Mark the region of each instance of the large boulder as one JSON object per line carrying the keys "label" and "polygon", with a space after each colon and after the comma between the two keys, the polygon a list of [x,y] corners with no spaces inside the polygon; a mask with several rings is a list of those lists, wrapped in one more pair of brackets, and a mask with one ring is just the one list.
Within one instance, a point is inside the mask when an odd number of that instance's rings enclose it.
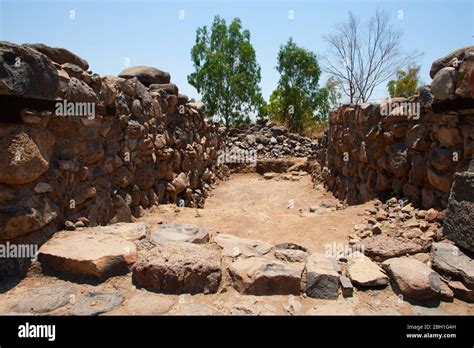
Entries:
{"label": "large boulder", "polygon": [[23,45],[32,48],[40,52],[48,57],[53,61],[59,64],[70,63],[74,64],[78,66],[84,70],[89,70],[89,65],[87,61],[66,49],[62,48],[56,48],[48,46],[43,44],[38,43],[36,44],[26,44]]}
{"label": "large boulder", "polygon": [[240,292],[245,294],[260,295],[286,295],[290,294],[299,295],[301,290],[301,282],[304,269],[304,264],[300,263],[285,263],[280,261],[257,257],[238,259],[229,266],[229,272],[235,289]]}
{"label": "large boulder", "polygon": [[0,127],[0,183],[12,185],[20,185],[32,182],[38,178],[48,170],[54,144],[54,137],[48,130],[29,126],[15,125],[11,124]]}
{"label": "large boulder", "polygon": [[126,79],[130,79],[136,77],[144,85],[148,87],[153,84],[170,84],[170,73],[166,72],[153,67],[141,66],[133,66],[135,67],[130,67],[123,70],[118,76]]}
{"label": "large boulder", "polygon": [[456,80],[456,69],[452,67],[446,67],[438,71],[433,79],[431,86],[431,91],[435,99],[442,101],[455,98]]}
{"label": "large boulder", "polygon": [[454,278],[462,280],[468,287],[474,289],[474,260],[462,252],[459,248],[452,244],[448,243],[433,243],[431,252],[433,269],[434,268],[439,272]]}
{"label": "large boulder", "polygon": [[447,213],[443,226],[443,231],[446,237],[454,242],[458,245],[472,252],[474,252],[474,172],[462,172],[454,174],[454,183],[452,187],[448,202]]}
{"label": "large boulder", "polygon": [[137,260],[137,249],[135,243],[123,239],[112,234],[102,233],[93,230],[89,231],[86,229],[79,232],[60,232],[54,235],[54,237],[40,247],[38,258],[42,265],[44,271],[49,272],[53,272],[79,279],[102,281],[110,277],[128,273],[130,266]]}
{"label": "large boulder", "polygon": [[459,61],[464,59],[469,52],[474,52],[474,46],[468,46],[456,50],[452,52],[444,57],[440,58],[433,62],[430,71],[430,78],[434,78],[437,73],[442,69],[449,66],[453,59],[457,59]]}
{"label": "large boulder", "polygon": [[133,268],[133,279],[136,285],[149,289],[160,291],[166,293],[215,293],[218,289],[221,278],[220,257],[219,253],[208,249],[202,246],[190,243],[169,243],[163,246],[158,246],[141,255],[139,259]]}
{"label": "large boulder", "polygon": [[383,269],[387,272],[402,294],[408,297],[418,299],[424,299],[431,298],[439,294],[441,290],[441,280],[438,274],[425,264],[417,260],[409,258],[394,258],[384,261],[382,264]]}
{"label": "large boulder", "polygon": [[55,99],[59,88],[59,79],[56,68],[48,57],[29,47],[18,45],[4,41],[0,41],[0,94],[11,95],[33,98],[48,99]]}

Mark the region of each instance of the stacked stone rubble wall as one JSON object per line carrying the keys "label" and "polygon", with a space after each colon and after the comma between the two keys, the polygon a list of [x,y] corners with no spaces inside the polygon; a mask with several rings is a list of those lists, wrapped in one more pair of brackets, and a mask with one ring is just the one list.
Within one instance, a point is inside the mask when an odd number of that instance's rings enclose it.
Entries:
{"label": "stacked stone rubble wall", "polygon": [[89,71],[87,62],[68,51],[57,52],[52,48],[40,45],[18,45],[0,41],[0,96],[4,104],[0,111],[0,240],[16,242],[37,238],[42,239],[50,232],[60,229],[88,225],[102,225],[123,221],[131,221],[132,216],[139,216],[143,210],[160,203],[175,203],[190,207],[202,207],[209,190],[220,174],[217,158],[221,142],[218,126],[205,118],[203,105],[180,94],[167,73],[152,68],[140,67],[119,77],[109,76],[102,77]]}
{"label": "stacked stone rubble wall", "polygon": [[314,174],[314,180],[321,180],[341,199],[345,200],[350,204],[357,204],[379,197],[399,196],[407,198],[425,208],[443,208],[447,206],[450,191],[455,173],[466,171],[474,155],[474,109],[472,85],[474,81],[474,47],[468,47],[454,52],[448,56],[434,62],[431,71],[433,82],[431,87],[423,87],[418,95],[410,98],[397,98],[389,99],[379,104],[344,105],[330,115],[329,129],[320,139],[317,156],[323,171]]}

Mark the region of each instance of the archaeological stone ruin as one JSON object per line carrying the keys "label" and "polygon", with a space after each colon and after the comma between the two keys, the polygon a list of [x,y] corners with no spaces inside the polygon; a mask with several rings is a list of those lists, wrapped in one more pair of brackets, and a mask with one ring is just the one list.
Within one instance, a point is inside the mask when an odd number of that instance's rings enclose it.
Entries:
{"label": "archaeological stone ruin", "polygon": [[[474,46],[462,48],[434,62],[431,69],[432,84],[413,97],[388,99],[379,104],[344,105],[331,113],[327,130],[317,138],[290,133],[284,126],[265,120],[226,129],[206,117],[205,105],[180,93],[170,73],[149,66],[128,67],[116,76],[100,76],[89,70],[89,62],[64,48],[54,48],[41,44],[18,44],[2,41],[0,45],[0,98],[2,105],[0,131],[0,238],[3,255],[27,244],[39,247],[34,257],[1,257],[0,280],[7,289],[1,313],[85,315],[115,314],[238,314],[279,314],[275,304],[259,301],[283,295],[290,299],[281,307],[282,314],[368,314],[399,314],[395,308],[346,308],[350,302],[339,302],[364,296],[364,290],[385,291],[403,303],[409,303],[412,314],[424,314],[426,301],[445,302],[465,309],[474,298]],[[287,186],[309,177],[312,186],[305,187],[309,195],[319,189],[332,198],[299,210],[301,220],[335,213],[334,221],[360,206],[360,223],[347,230],[344,246],[332,253],[294,242],[292,224],[288,225],[288,241],[275,244],[247,234],[237,235],[200,225],[199,216],[205,214],[209,197],[223,185],[232,183],[233,175],[256,175],[261,186],[274,181]],[[141,220],[154,214],[162,207],[176,216],[187,210],[196,216],[195,223],[156,218],[153,223]],[[39,287],[29,283],[30,296],[7,301],[9,292],[30,278],[45,280]],[[225,307],[218,296],[235,292],[241,301]],[[181,295],[203,295],[202,303],[187,303]],[[133,284],[133,295],[119,290]],[[285,210],[295,209],[292,202],[282,202]],[[112,284],[117,291],[104,291],[102,287]],[[334,230],[322,229],[317,233],[336,234]],[[77,299],[72,303],[68,299],[72,293]],[[302,311],[301,303],[312,308]],[[85,295],[78,287],[88,287]]]}

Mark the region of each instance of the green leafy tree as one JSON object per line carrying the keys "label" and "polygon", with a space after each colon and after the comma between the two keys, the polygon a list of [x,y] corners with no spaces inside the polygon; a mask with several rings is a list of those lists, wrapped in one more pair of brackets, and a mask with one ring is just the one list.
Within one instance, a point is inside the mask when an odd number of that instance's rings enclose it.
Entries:
{"label": "green leafy tree", "polygon": [[240,123],[248,120],[251,113],[256,113],[264,107],[264,102],[259,85],[261,79],[260,68],[256,60],[256,53],[250,42],[250,31],[242,29],[240,18],[235,18],[228,27],[225,20],[216,15],[209,33],[206,26],[197,28],[196,41],[191,51],[191,55],[195,71],[188,76],[188,82],[195,87],[202,96],[202,100],[210,117],[217,116],[226,127],[234,123]]}
{"label": "green leafy tree", "polygon": [[330,111],[334,110],[341,105],[342,97],[342,81],[341,81],[333,76],[331,76],[326,82],[325,86],[319,90],[317,103],[319,107],[318,107],[316,115],[319,123],[327,123]]}
{"label": "green leafy tree", "polygon": [[278,63],[276,68],[280,75],[278,85],[270,97],[268,109],[268,113],[270,118],[286,124],[289,128],[292,131],[301,133],[304,129],[314,123],[316,115],[316,110],[327,97],[327,91],[319,91],[318,84],[321,71],[315,54],[303,48],[297,46],[291,37],[286,44],[281,46],[278,56]]}
{"label": "green leafy tree", "polygon": [[400,70],[397,73],[397,79],[389,81],[388,85],[388,91],[391,98],[398,97],[409,97],[417,93],[418,88],[420,80],[419,75],[420,67],[418,66],[416,67],[409,67],[408,71]]}

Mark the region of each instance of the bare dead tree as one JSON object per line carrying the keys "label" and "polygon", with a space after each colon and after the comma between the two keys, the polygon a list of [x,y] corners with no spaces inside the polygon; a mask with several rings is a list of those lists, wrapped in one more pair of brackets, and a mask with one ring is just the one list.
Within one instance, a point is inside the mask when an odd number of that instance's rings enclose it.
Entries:
{"label": "bare dead tree", "polygon": [[370,18],[367,24],[362,26],[360,20],[350,12],[347,21],[338,25],[333,33],[323,37],[329,46],[328,54],[322,57],[323,70],[342,81],[342,89],[349,99],[349,103],[363,103],[368,101],[373,93],[375,88],[394,76],[399,70],[411,63],[421,55],[417,52],[405,53],[401,51],[401,41],[402,33],[394,29],[387,14],[381,10],[377,10],[374,16]]}

